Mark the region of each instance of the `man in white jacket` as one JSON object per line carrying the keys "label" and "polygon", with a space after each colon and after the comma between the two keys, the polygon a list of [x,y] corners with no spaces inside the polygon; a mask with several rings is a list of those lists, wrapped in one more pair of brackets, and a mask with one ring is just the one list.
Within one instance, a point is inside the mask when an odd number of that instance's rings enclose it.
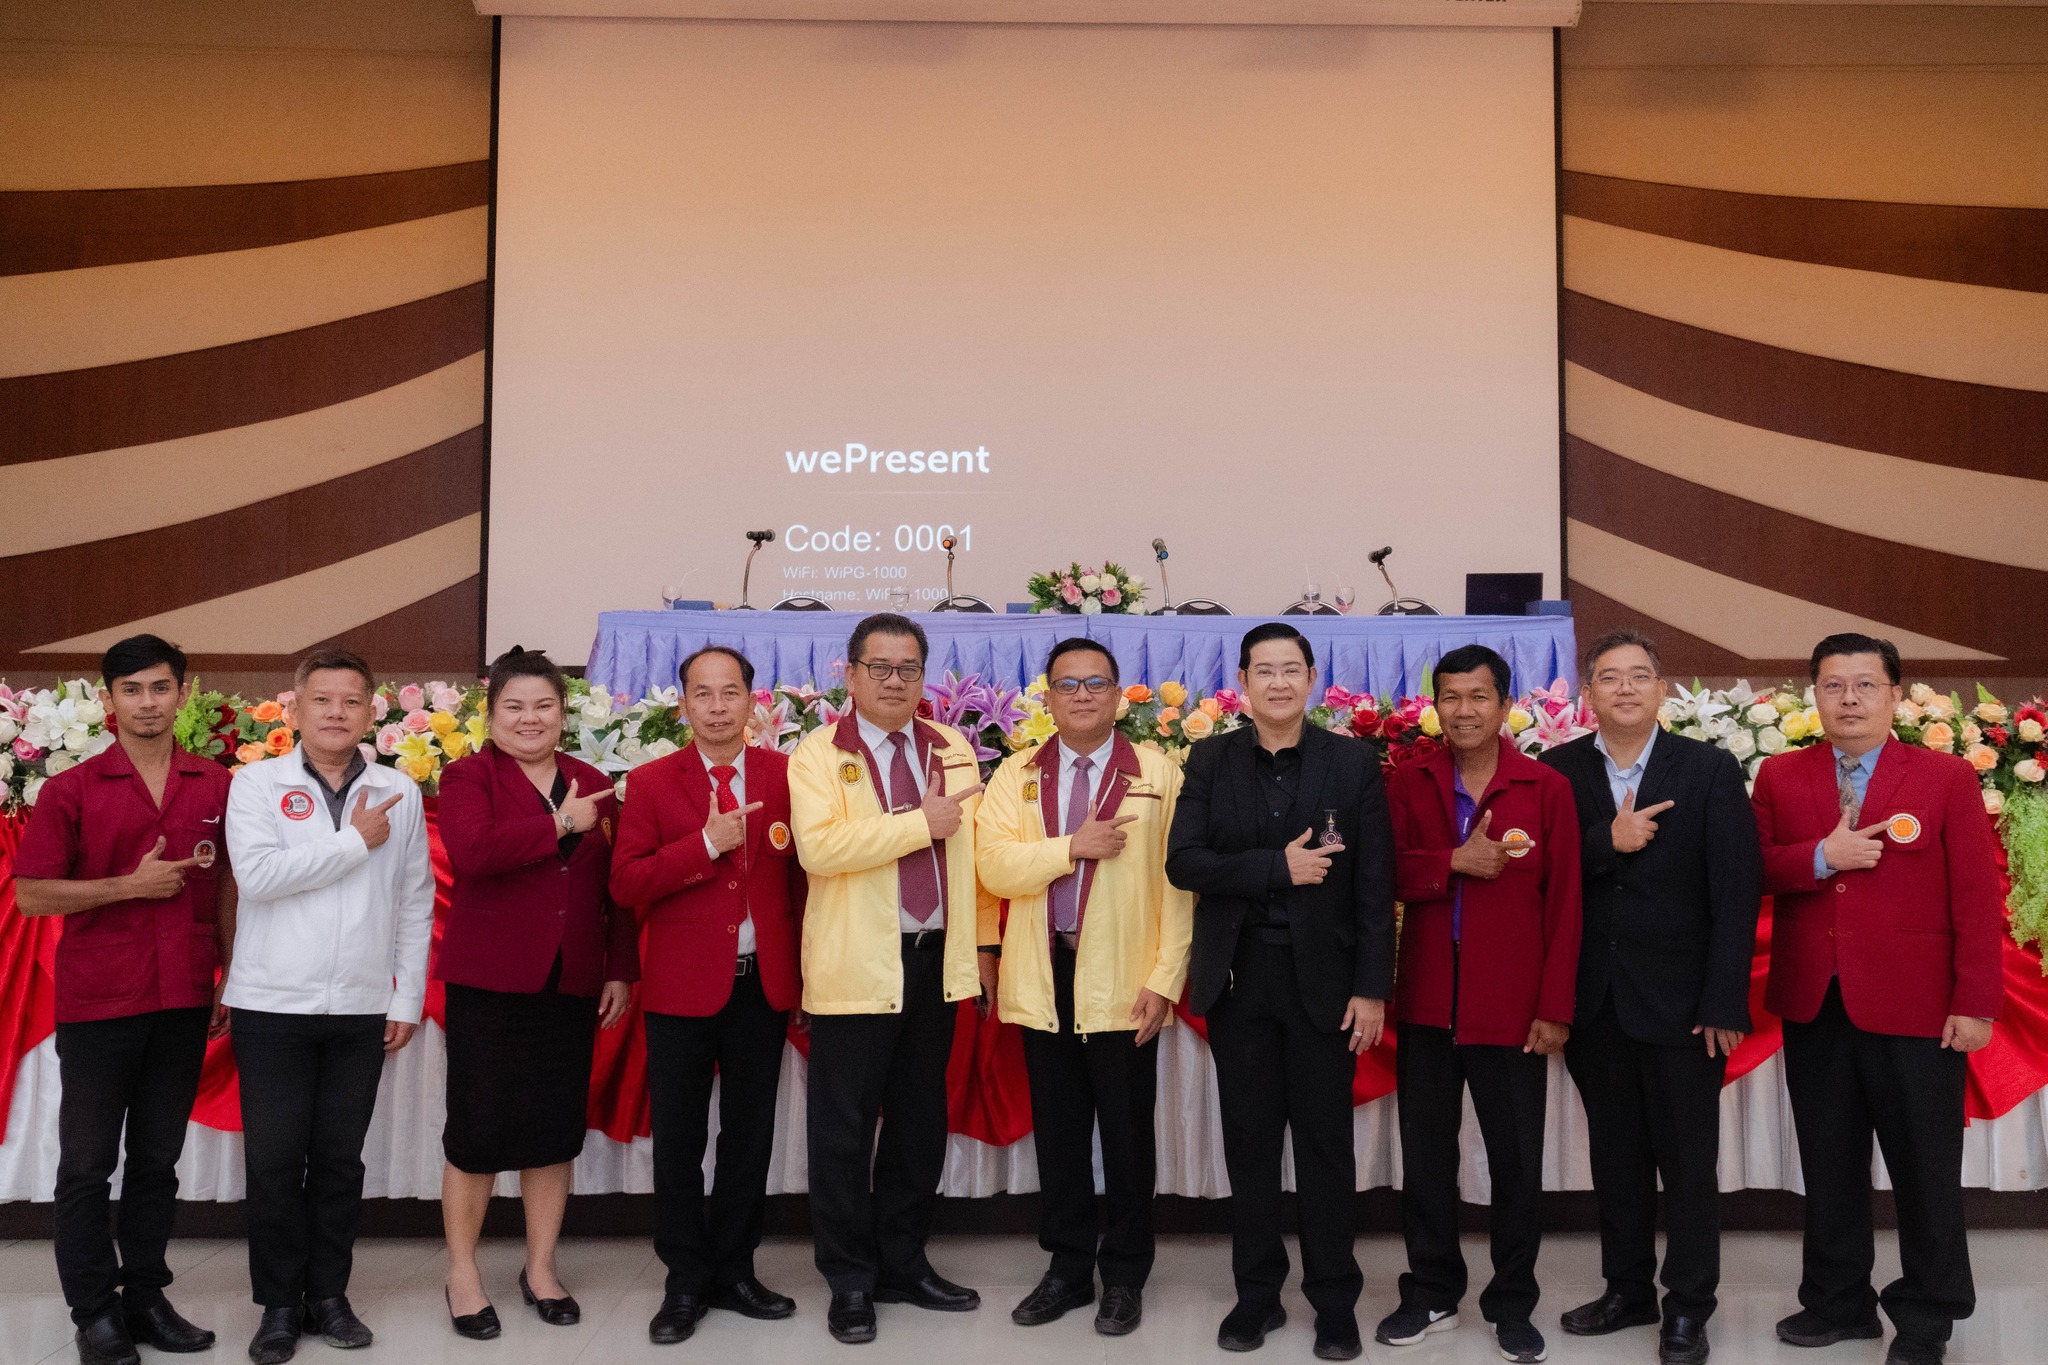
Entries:
{"label": "man in white jacket", "polygon": [[364,1177],[362,1150],[386,1055],[405,1047],[422,1018],[435,890],[419,790],[412,778],[367,760],[360,745],[373,723],[374,678],[359,656],[321,649],[298,664],[291,712],[300,745],[288,754],[239,769],[229,793],[226,827],[242,892],[225,992],[241,1089],[252,1290],[264,1316],[248,1351],[254,1365],[279,1365],[293,1357],[302,1331],[314,1332],[337,1348],[366,1346],[373,1339],[346,1299]]}

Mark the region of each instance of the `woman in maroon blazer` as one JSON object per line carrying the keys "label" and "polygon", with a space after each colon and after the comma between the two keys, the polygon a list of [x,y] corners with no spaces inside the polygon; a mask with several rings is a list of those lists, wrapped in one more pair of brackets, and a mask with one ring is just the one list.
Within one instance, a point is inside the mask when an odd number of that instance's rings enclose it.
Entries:
{"label": "woman in maroon blazer", "polygon": [[434,976],[446,983],[447,1091],[442,1212],[451,1261],[446,1301],[457,1333],[480,1340],[496,1337],[501,1327],[482,1284],[474,1253],[497,1172],[520,1171],[528,1256],[518,1280],[522,1296],[548,1324],[574,1325],[581,1309],[558,1282],[553,1258],[575,1160],[583,1145],[595,1030],[623,1020],[638,973],[636,924],[630,912],[615,907],[607,894],[616,817],[610,781],[601,771],[558,751],[567,699],[563,675],[544,653],[513,650],[494,662],[486,688],[491,740],[473,756],[451,764],[441,776],[438,825],[456,876]]}

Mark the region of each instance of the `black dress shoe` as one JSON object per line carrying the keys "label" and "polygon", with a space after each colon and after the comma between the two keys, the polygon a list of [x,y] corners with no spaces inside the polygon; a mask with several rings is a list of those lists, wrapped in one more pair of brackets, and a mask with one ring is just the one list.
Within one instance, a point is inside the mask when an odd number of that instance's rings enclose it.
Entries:
{"label": "black dress shoe", "polygon": [[860,1290],[832,1294],[827,1320],[830,1333],[838,1341],[848,1344],[860,1344],[874,1341],[876,1334],[876,1319],[873,1296]]}
{"label": "black dress shoe", "polygon": [[458,1335],[471,1340],[492,1340],[500,1336],[502,1328],[494,1307],[487,1303],[483,1309],[474,1314],[458,1315],[453,1312],[451,1292],[444,1286],[444,1301],[448,1306],[453,1329]]}
{"label": "black dress shoe", "polygon": [[1886,1365],[1941,1365],[1945,1352],[1945,1343],[1922,1341],[1901,1335],[1894,1337],[1887,1352]]}
{"label": "black dress shoe", "polygon": [[283,1365],[294,1357],[300,1339],[303,1310],[302,1306],[265,1307],[259,1326],[248,1347],[248,1356],[254,1365]]}
{"label": "black dress shoe", "polygon": [[1219,1327],[1217,1343],[1221,1349],[1237,1352],[1247,1352],[1261,1348],[1267,1334],[1285,1325],[1287,1312],[1277,1303],[1266,1305],[1247,1304],[1240,1301],[1225,1318]]}
{"label": "black dress shoe", "polygon": [[796,1311],[796,1302],[791,1298],[768,1289],[756,1278],[748,1277],[718,1291],[711,1299],[710,1306],[735,1312],[756,1320],[780,1320],[790,1316]]}
{"label": "black dress shoe", "polygon": [[531,1288],[526,1271],[522,1266],[518,1279],[518,1284],[524,1303],[533,1307],[542,1321],[551,1325],[562,1326],[577,1325],[580,1321],[580,1306],[572,1296],[565,1295],[558,1298],[538,1298]]}
{"label": "black dress shoe", "polygon": [[336,1349],[355,1349],[367,1347],[374,1341],[373,1332],[356,1316],[345,1294],[307,1302],[304,1307],[304,1328]]}
{"label": "black dress shoe", "polygon": [[1363,1350],[1355,1314],[1348,1312],[1340,1314],[1317,1313],[1315,1324],[1315,1341],[1313,1353],[1317,1359],[1345,1361],[1358,1358]]}
{"label": "black dress shoe", "polygon": [[1708,1359],[1710,1349],[1704,1320],[1675,1314],[1663,1318],[1659,1341],[1659,1360],[1665,1365],[1700,1365]]}
{"label": "black dress shoe", "polygon": [[1084,1284],[1072,1282],[1047,1274],[1027,1296],[1013,1309],[1011,1316],[1015,1324],[1028,1327],[1046,1324],[1055,1321],[1069,1311],[1092,1303],[1096,1299],[1092,1282]]}
{"label": "black dress shoe", "polygon": [[694,1332],[695,1326],[708,1309],[705,1301],[696,1295],[677,1293],[667,1293],[649,1325],[649,1340],[655,1344],[675,1344],[687,1340]]}
{"label": "black dress shoe", "polygon": [[1849,1339],[1876,1339],[1883,1337],[1883,1328],[1874,1313],[1863,1321],[1847,1326],[1839,1326],[1809,1310],[1802,1310],[1778,1322],[1775,1329],[1780,1340],[1795,1346],[1813,1348],[1827,1347]]}
{"label": "black dress shoe", "polygon": [[216,1333],[200,1328],[184,1318],[160,1295],[153,1302],[139,1306],[129,1306],[125,1311],[127,1329],[133,1341],[170,1353],[193,1353],[208,1350],[216,1343]]}
{"label": "black dress shoe", "polygon": [[1142,1318],[1142,1293],[1137,1287],[1119,1286],[1105,1286],[1095,1319],[1094,1328],[1097,1333],[1106,1336],[1119,1336],[1129,1334],[1138,1326]]}
{"label": "black dress shoe", "polygon": [[82,1365],[139,1365],[139,1356],[121,1310],[117,1307],[109,1307],[94,1317],[76,1326],[75,1338]]}
{"label": "black dress shoe", "polygon": [[963,1312],[977,1309],[981,1302],[977,1291],[953,1283],[932,1272],[928,1272],[917,1281],[886,1281],[878,1284],[872,1297],[876,1303],[904,1303],[932,1311]]}
{"label": "black dress shoe", "polygon": [[1637,1301],[1611,1290],[1597,1299],[1561,1314],[1560,1325],[1568,1334],[1584,1336],[1603,1335],[1634,1326],[1658,1324],[1662,1318],[1654,1299]]}

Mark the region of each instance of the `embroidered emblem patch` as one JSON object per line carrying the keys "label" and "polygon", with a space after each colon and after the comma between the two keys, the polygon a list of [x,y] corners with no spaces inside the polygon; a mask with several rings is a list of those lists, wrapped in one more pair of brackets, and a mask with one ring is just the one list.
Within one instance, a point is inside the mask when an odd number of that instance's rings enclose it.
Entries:
{"label": "embroidered emblem patch", "polygon": [[217,857],[217,845],[213,840],[203,839],[196,843],[192,854],[197,866],[203,869],[212,868]]}
{"label": "embroidered emblem patch", "polygon": [[1533,849],[1533,842],[1527,832],[1518,828],[1511,828],[1503,836],[1501,842],[1509,845],[1520,844],[1520,847],[1512,847],[1507,850],[1509,856],[1515,858],[1526,857]]}
{"label": "embroidered emblem patch", "polygon": [[860,767],[858,763],[850,760],[841,764],[839,771],[842,782],[848,785],[856,785],[860,780]]}
{"label": "embroidered emblem patch", "polygon": [[777,820],[771,824],[767,832],[769,841],[772,847],[779,851],[787,848],[791,841],[791,832],[787,824]]}
{"label": "embroidered emblem patch", "polygon": [[1035,780],[1027,780],[1022,788],[1021,798],[1024,802],[1031,803],[1037,802],[1039,798],[1039,783]]}
{"label": "embroidered emblem patch", "polygon": [[301,791],[293,791],[285,794],[280,801],[280,810],[286,818],[296,821],[306,820],[313,814],[314,804],[310,795]]}
{"label": "embroidered emblem patch", "polygon": [[1914,815],[1902,813],[1892,816],[1887,825],[1887,832],[1894,841],[1901,844],[1908,844],[1917,840],[1923,831],[1920,821]]}

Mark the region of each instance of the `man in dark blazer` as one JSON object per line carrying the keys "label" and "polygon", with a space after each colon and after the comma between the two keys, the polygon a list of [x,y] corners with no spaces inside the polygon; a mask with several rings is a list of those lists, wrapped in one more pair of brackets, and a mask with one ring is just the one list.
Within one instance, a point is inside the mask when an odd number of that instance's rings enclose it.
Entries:
{"label": "man in dark blazer", "polygon": [[[1541,756],[1572,783],[1581,834],[1583,926],[1573,1030],[1564,1055],[1585,1106],[1602,1244],[1603,1296],[1561,1315],[1566,1332],[1590,1336],[1661,1321],[1659,1356],[1668,1365],[1696,1365],[1709,1355],[1705,1324],[1715,1308],[1719,1266],[1717,1165],[1721,1092],[1729,1054],[1750,1028],[1748,994],[1761,884],[1761,853],[1741,767],[1732,753],[1706,742],[1660,731],[1658,715],[1665,690],[1654,641],[1625,628],[1602,636],[1586,651],[1583,674],[1598,730]],[[1667,1236],[1661,1315],[1655,1293],[1658,1177],[1664,1189]]]}
{"label": "man in dark blazer", "polygon": [[[1776,898],[1766,1005],[1783,1019],[1785,1072],[1807,1190],[1799,1311],[1776,1325],[1781,1341],[1814,1348],[1883,1334],[1874,1309],[1881,1305],[1898,1331],[1886,1356],[1891,1365],[1939,1365],[1955,1321],[1975,1310],[1960,1183],[1967,1054],[1988,1045],[2003,1005],[2002,942],[2006,929],[1996,864],[1996,834],[1983,809],[1980,781],[1968,761],[1893,738],[1901,672],[1898,651],[1889,641],[1846,632],[1820,641],[1809,664],[1826,743],[1780,754],[1760,766],[1753,796],[1763,853],[1765,890]],[[1875,1293],[1870,1173],[1873,1137],[1882,1151],[1895,1193],[1901,1277]]]}
{"label": "man in dark blazer", "polygon": [[[743,742],[752,707],[752,663],[732,648],[710,646],[685,659],[679,672],[693,743],[632,773],[611,875],[614,898],[639,910],[647,935],[642,969],[653,1141],[657,1252],[668,1269],[664,1299],[648,1328],[651,1342],[666,1344],[686,1340],[709,1307],[725,1308],[756,1319],[782,1319],[795,1311],[794,1300],[766,1288],[755,1276],[754,1257],[762,1232],[778,1085],[789,1014],[800,998],[799,945],[805,882],[792,839],[786,755]],[[714,1073],[719,1083],[720,1125],[712,1195],[704,1199],[702,1167]]]}
{"label": "man in dark blazer", "polygon": [[1226,1350],[1253,1350],[1286,1319],[1278,1299],[1288,1268],[1280,1217],[1282,1133],[1292,1127],[1305,1295],[1316,1310],[1316,1356],[1351,1360],[1361,1351],[1355,1311],[1363,1280],[1353,1253],[1355,1172],[1351,1096],[1356,1054],[1377,1044],[1392,983],[1394,939],[1392,839],[1377,752],[1371,746],[1305,722],[1315,671],[1310,643],[1291,626],[1271,622],[1248,631],[1241,645],[1238,681],[1252,723],[1194,745],[1169,838],[1166,872],[1174,885],[1198,895],[1189,979],[1189,1007],[1206,1018],[1217,1073],[1226,1162],[1233,1195],[1233,1265],[1238,1301],[1221,1325],[1217,1343]]}

